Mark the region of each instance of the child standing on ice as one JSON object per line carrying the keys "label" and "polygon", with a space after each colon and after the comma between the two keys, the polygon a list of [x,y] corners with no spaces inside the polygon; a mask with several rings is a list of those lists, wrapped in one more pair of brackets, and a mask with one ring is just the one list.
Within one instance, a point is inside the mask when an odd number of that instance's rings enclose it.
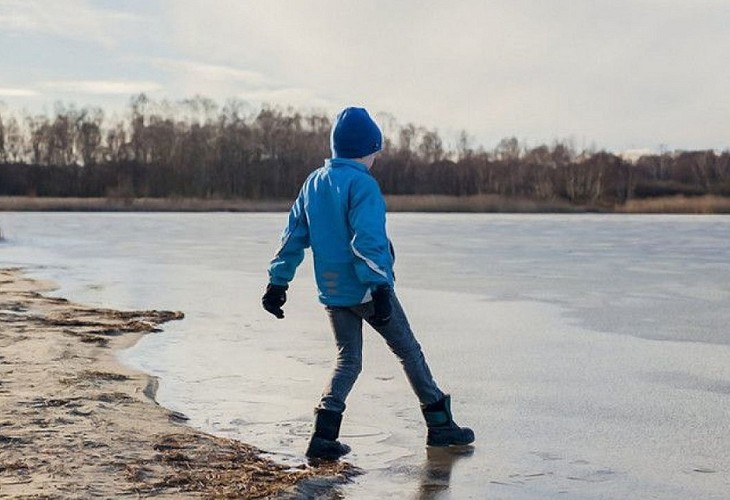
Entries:
{"label": "child standing on ice", "polygon": [[278,318],[284,318],[282,307],[286,301],[286,290],[304,256],[304,250],[311,246],[320,301],[325,305],[338,349],[336,366],[316,408],[314,430],[306,452],[309,458],[336,459],[350,451],[350,447],[338,441],[345,401],[362,368],[362,328],[364,319],[385,339],[389,347],[402,363],[406,376],[418,399],[428,428],[427,446],[465,445],[474,442],[473,430],[454,424],[450,408],[450,397],[440,390],[433,378],[423,354],[394,291],[393,265],[394,259],[386,232],[385,203],[377,182],[369,171],[382,147],[382,133],[365,109],[348,107],[338,115],[331,132],[332,158],[307,177],[291,209],[287,226],[282,233],[281,246],[269,266],[269,282],[262,300],[263,308]]}

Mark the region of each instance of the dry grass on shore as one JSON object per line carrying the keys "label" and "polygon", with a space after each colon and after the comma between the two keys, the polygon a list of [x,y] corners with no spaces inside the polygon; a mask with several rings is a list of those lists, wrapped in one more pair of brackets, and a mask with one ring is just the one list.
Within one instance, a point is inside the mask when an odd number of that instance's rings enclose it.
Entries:
{"label": "dry grass on shore", "polygon": [[[678,196],[631,200],[625,204],[612,207],[575,205],[563,200],[541,200],[493,195],[457,196],[435,195],[385,195],[389,212],[495,213],[575,213],[592,212],[647,213],[730,214],[730,197],[704,196],[692,197]],[[0,197],[0,211],[72,211],[105,212],[287,212],[291,206],[292,199],[266,200],[170,198],[62,198],[40,197]]]}
{"label": "dry grass on shore", "polygon": [[658,214],[662,213],[685,214],[730,214],[730,198],[708,195],[706,196],[692,197],[678,196],[630,200],[624,205],[615,207],[615,211],[621,213],[651,213]]}
{"label": "dry grass on shore", "polygon": [[560,213],[583,212],[587,210],[583,207],[572,205],[565,201],[557,200],[547,201],[495,195],[454,196],[438,195],[385,195],[389,212],[437,212],[490,213]]}
{"label": "dry grass on shore", "polygon": [[71,198],[49,197],[0,197],[0,211],[56,211],[155,212],[277,212],[289,210],[292,200],[238,200],[216,199],[170,198]]}
{"label": "dry grass on shore", "polygon": [[[142,212],[213,212],[218,211],[241,212],[277,212],[288,211],[293,200],[246,200],[167,198],[62,198],[40,197],[0,197],[0,211],[97,211]],[[518,213],[581,212],[584,208],[571,205],[564,201],[540,201],[494,195],[460,196],[428,195],[389,195],[385,197],[390,212],[514,212]]]}

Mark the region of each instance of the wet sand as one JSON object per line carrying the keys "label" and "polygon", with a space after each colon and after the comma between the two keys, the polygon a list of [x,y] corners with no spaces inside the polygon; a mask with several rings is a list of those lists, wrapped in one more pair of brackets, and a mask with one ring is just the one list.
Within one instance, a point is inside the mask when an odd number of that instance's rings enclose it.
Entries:
{"label": "wet sand", "polygon": [[357,471],[347,463],[287,466],[266,459],[258,448],[233,440],[216,437],[185,426],[186,416],[160,407],[155,401],[156,379],[119,364],[114,353],[131,346],[144,334],[158,332],[161,323],[184,318],[181,312],[161,311],[121,311],[89,307],[43,294],[55,288],[52,283],[29,279],[18,269],[0,269],[0,498],[78,498],[101,497],[210,498],[287,498],[310,497],[315,491],[319,498],[338,498],[337,484],[347,482]]}

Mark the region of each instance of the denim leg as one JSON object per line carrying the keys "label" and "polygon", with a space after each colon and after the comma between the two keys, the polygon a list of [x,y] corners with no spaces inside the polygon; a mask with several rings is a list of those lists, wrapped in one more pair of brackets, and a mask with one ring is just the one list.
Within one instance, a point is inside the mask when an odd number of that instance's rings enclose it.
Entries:
{"label": "denim leg", "polygon": [[335,367],[330,380],[321,397],[318,407],[324,409],[335,411],[341,413],[346,409],[345,401],[362,369],[362,318],[349,308],[341,307],[326,307],[335,338],[338,351]]}
{"label": "denim leg", "polygon": [[[374,327],[385,340],[390,349],[399,359],[404,369],[406,376],[420,403],[425,405],[433,403],[443,398],[444,394],[434,380],[421,348],[411,329],[404,311],[396,296],[394,291],[392,297],[392,314],[391,319],[387,325],[380,327]],[[367,319],[372,313],[372,303],[367,303],[358,310],[363,319]]]}

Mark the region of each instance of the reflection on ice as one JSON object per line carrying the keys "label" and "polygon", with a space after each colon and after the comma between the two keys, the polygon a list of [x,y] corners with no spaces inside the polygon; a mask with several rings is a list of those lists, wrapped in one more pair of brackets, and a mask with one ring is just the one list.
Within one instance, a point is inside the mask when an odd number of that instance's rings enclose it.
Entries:
{"label": "reflection on ice", "polygon": [[442,493],[448,490],[451,478],[452,470],[457,461],[472,456],[474,452],[474,447],[470,445],[468,446],[439,448],[435,447],[430,447],[426,449],[426,460],[423,466],[417,497],[420,500],[427,500],[436,499],[440,497]]}

